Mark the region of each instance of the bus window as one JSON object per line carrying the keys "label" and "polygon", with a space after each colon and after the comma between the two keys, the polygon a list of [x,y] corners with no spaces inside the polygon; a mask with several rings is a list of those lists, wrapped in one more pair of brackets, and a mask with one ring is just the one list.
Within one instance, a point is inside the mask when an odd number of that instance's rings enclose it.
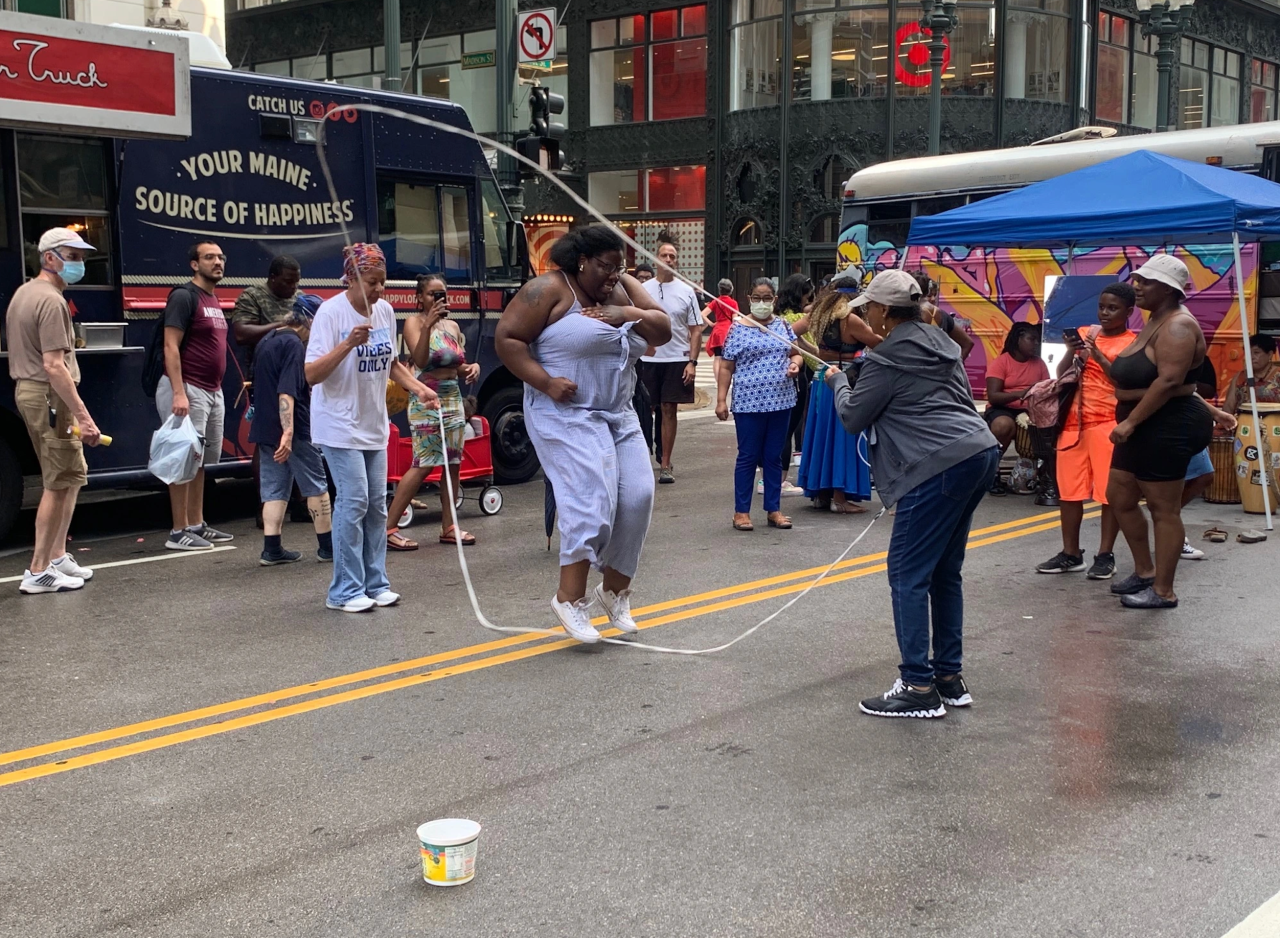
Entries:
{"label": "bus window", "polygon": [[17,147],[21,225],[25,275],[34,278],[39,272],[39,258],[36,248],[41,234],[52,227],[69,227],[98,249],[86,258],[86,274],[79,286],[109,286],[112,282],[110,257],[112,249],[108,211],[109,199],[106,144],[102,140],[22,134],[17,134]]}
{"label": "bus window", "polygon": [[914,214],[918,217],[939,214],[946,211],[963,206],[966,202],[965,196],[955,196],[916,200]]}
{"label": "bus window", "polygon": [[465,282],[470,281],[471,247],[470,218],[468,212],[468,202],[466,189],[459,187],[440,187],[440,201],[444,249],[444,272],[448,281],[458,280]]}
{"label": "bus window", "polygon": [[872,244],[888,242],[896,246],[904,246],[909,230],[913,202],[907,201],[874,203],[868,205],[868,242]]}
{"label": "bus window", "polygon": [[411,280],[424,273],[442,273],[448,283],[471,283],[470,230],[467,193],[464,187],[422,183],[409,183],[380,177],[377,182],[379,239],[388,260],[388,280]]}

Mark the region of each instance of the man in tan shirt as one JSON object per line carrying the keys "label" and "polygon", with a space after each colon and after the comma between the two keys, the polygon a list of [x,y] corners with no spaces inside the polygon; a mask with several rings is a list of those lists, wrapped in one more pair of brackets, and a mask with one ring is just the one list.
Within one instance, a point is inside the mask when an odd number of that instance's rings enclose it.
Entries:
{"label": "man in tan shirt", "polygon": [[[19,590],[24,593],[49,593],[80,589],[94,571],[78,566],[66,551],[67,535],[79,490],[88,479],[82,444],[97,445],[101,435],[78,393],[79,371],[74,352],[74,336],[64,289],[84,277],[84,256],[95,249],[68,228],[54,228],[44,233],[38,243],[41,273],[16,290],[5,314],[10,376],[15,382],[15,401],[27,428],[41,468],[43,492],[37,513],[35,545],[31,566],[24,574]],[[79,439],[72,433],[78,427]]]}

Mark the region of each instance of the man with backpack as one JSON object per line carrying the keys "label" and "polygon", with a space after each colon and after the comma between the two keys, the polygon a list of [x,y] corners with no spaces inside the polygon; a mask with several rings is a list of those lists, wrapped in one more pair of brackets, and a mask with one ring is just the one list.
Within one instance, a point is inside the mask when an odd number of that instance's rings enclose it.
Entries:
{"label": "man with backpack", "polygon": [[228,324],[214,291],[225,272],[225,255],[216,243],[202,240],[191,247],[189,257],[194,276],[190,282],[171,291],[163,315],[163,371],[154,390],[161,422],[173,417],[189,417],[204,443],[204,460],[193,481],[169,486],[173,526],[164,547],[174,550],[209,550],[216,544],[231,541],[233,536],[209,527],[203,517],[204,466],[218,463],[221,455],[225,413],[222,384],[226,366]]}

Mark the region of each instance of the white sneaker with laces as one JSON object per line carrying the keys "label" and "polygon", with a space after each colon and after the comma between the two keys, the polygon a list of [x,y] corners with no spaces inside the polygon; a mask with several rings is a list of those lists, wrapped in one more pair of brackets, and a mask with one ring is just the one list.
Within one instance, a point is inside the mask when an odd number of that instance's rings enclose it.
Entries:
{"label": "white sneaker with laces", "polygon": [[34,574],[29,570],[25,570],[20,587],[20,592],[28,594],[53,593],[80,590],[84,584],[84,580],[78,577],[67,575],[61,572],[51,563],[48,568],[42,572]]}
{"label": "white sneaker with laces", "polygon": [[1188,540],[1184,539],[1184,543],[1181,550],[1181,559],[1186,560],[1201,560],[1206,556],[1203,551],[1193,547]]}
{"label": "white sneaker with laces", "polygon": [[378,607],[387,607],[392,606],[398,603],[400,599],[400,594],[390,590],[386,590],[371,599]]}
{"label": "white sneaker with laces", "polygon": [[360,596],[351,600],[344,604],[335,604],[326,600],[326,608],[333,610],[338,610],[349,613],[361,613],[374,609],[377,604],[374,600],[366,596]]}
{"label": "white sneaker with laces", "polygon": [[594,593],[595,598],[604,610],[612,625],[627,634],[636,634],[639,630],[631,614],[630,605],[631,590],[627,589],[618,594],[605,590],[602,584],[598,584]]}
{"label": "white sneaker with laces", "polygon": [[94,574],[93,570],[76,564],[70,554],[64,554],[63,556],[52,561],[54,568],[65,576],[75,577],[87,582],[93,578]]}
{"label": "white sneaker with laces", "polygon": [[552,608],[566,633],[580,642],[590,644],[600,641],[600,634],[590,622],[590,608],[592,601],[588,596],[573,603],[562,603],[554,595],[551,600]]}

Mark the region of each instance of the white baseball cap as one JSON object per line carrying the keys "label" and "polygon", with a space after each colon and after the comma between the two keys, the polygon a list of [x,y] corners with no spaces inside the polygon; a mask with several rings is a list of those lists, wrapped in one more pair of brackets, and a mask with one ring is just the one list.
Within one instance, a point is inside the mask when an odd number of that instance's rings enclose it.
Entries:
{"label": "white baseball cap", "polygon": [[75,248],[92,251],[98,250],[83,240],[76,231],[63,227],[56,227],[48,230],[42,235],[38,244],[38,251],[42,254],[48,251],[52,251],[65,247]]}
{"label": "white baseball cap", "polygon": [[912,275],[902,270],[891,269],[882,271],[875,276],[862,293],[849,302],[852,307],[860,307],[871,301],[890,307],[908,307],[914,305],[922,293],[920,286]]}
{"label": "white baseball cap", "polygon": [[1145,264],[1131,274],[1131,278],[1140,277],[1147,280],[1159,282],[1171,287],[1186,296],[1190,277],[1188,267],[1173,255],[1165,254],[1155,254]]}

